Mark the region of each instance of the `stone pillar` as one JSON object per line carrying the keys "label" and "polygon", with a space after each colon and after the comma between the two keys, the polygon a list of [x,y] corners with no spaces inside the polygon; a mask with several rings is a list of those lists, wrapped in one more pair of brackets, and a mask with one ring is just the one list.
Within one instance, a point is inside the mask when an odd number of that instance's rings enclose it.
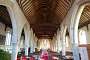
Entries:
{"label": "stone pillar", "polygon": [[57,50],[57,40],[56,36],[58,35],[55,34],[54,38],[55,50],[56,52]]}
{"label": "stone pillar", "polygon": [[31,51],[32,47],[32,41],[31,30],[29,31],[30,37],[29,43],[30,47],[30,53],[32,53],[32,49]]}
{"label": "stone pillar", "polygon": [[34,45],[33,34],[33,30],[31,29],[30,33],[31,37],[30,35],[31,38],[30,39],[31,49],[30,53],[33,53],[34,51]]}
{"label": "stone pillar", "polygon": [[60,30],[58,33],[58,37],[57,42],[58,52],[62,51],[61,50],[61,46],[60,35]]}
{"label": "stone pillar", "polygon": [[35,35],[35,48],[37,48],[37,39]]}
{"label": "stone pillar", "polygon": [[53,40],[51,40],[50,47],[51,45],[51,49],[53,52]]}
{"label": "stone pillar", "polygon": [[52,47],[53,44],[51,39],[50,42],[50,48],[53,52],[53,45]]}
{"label": "stone pillar", "polygon": [[30,45],[31,43],[31,48],[30,53],[33,53],[33,47],[32,36],[31,36],[30,40],[31,38]]}
{"label": "stone pillar", "polygon": [[28,54],[29,42],[30,38],[29,40],[30,34],[29,36],[30,32],[29,34],[30,30],[29,28],[31,28],[27,25],[29,24],[27,22],[24,26],[25,39],[24,45],[25,44],[24,46],[25,50],[25,55],[28,56]]}
{"label": "stone pillar", "polygon": [[17,58],[18,48],[17,37],[13,36],[12,35],[12,39],[11,43],[12,47],[12,51],[11,60],[16,60]]}
{"label": "stone pillar", "polygon": [[72,28],[70,32],[72,42],[71,43],[72,45],[72,49],[74,60],[80,60],[79,57],[79,53],[78,42],[77,44],[78,38],[76,37],[77,35],[77,34],[73,32],[78,32],[73,29]]}
{"label": "stone pillar", "polygon": [[12,53],[11,60],[16,60],[17,59],[18,47],[17,43],[12,43]]}
{"label": "stone pillar", "polygon": [[53,39],[53,50],[56,51],[56,48],[55,37]]}
{"label": "stone pillar", "polygon": [[33,38],[32,36],[33,47],[31,48],[33,48],[33,52],[35,52],[35,47],[34,36],[33,31],[32,34]]}
{"label": "stone pillar", "polygon": [[61,28],[61,35],[60,39],[61,37],[62,49],[62,55],[65,56],[66,54],[66,48],[65,44],[66,46],[65,42],[65,38],[66,30],[66,26],[62,25]]}
{"label": "stone pillar", "polygon": [[[68,12],[68,16],[66,17],[70,18],[68,20],[70,21],[69,25],[70,23],[69,28],[69,30],[71,42],[73,55],[74,60],[80,60],[79,54],[78,41],[78,27],[79,21],[78,23],[80,16],[76,13],[78,13],[78,7],[79,9],[78,1],[79,0],[75,1],[75,2],[72,7],[70,11]],[[80,11],[80,13],[81,13],[81,12]],[[76,18],[76,16],[77,16],[77,17]],[[76,23],[76,21],[77,21],[77,22]]]}
{"label": "stone pillar", "polygon": [[56,52],[58,52],[58,39],[56,39]]}
{"label": "stone pillar", "polygon": [[66,46],[65,39],[63,39],[62,42],[62,55],[65,56],[66,54]]}
{"label": "stone pillar", "polygon": [[28,54],[29,42],[28,35],[26,39],[25,37],[25,55],[28,56]]}
{"label": "stone pillar", "polygon": [[55,51],[54,44],[55,46],[54,40],[54,38],[52,42],[53,50],[54,51]]}
{"label": "stone pillar", "polygon": [[36,44],[37,40],[35,34],[33,32],[33,41],[34,51],[35,53],[35,48],[37,47]]}
{"label": "stone pillar", "polygon": [[60,52],[60,46],[61,48],[60,43],[60,30],[58,28],[57,33],[57,51]]}

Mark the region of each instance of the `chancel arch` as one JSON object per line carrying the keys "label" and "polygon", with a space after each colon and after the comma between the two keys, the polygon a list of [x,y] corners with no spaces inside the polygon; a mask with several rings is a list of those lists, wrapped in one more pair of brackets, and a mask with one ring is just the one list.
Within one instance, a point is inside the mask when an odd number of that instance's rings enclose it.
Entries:
{"label": "chancel arch", "polygon": [[[18,44],[22,43],[20,44],[22,44],[22,47],[20,47],[25,49],[25,55],[28,55],[28,49],[30,46],[30,42],[29,44],[30,40],[30,37],[31,39],[30,34],[30,27],[28,23],[25,23],[21,31],[21,35],[19,41],[18,39]],[[21,42],[21,41],[22,41],[23,42]]]}

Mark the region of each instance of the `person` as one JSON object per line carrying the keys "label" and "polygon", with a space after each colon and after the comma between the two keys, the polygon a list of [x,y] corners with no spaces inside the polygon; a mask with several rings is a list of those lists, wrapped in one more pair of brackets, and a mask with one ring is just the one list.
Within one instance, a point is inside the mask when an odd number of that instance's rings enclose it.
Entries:
{"label": "person", "polygon": [[41,57],[41,60],[48,60],[48,54],[47,50],[43,50],[40,57]]}

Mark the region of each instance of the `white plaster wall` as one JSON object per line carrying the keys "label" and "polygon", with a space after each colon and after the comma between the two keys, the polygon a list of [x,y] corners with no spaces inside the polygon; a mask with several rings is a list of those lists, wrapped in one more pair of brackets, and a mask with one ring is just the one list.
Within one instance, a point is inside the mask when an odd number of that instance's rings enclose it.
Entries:
{"label": "white plaster wall", "polygon": [[88,24],[88,31],[86,26],[85,26],[79,29],[79,31],[82,30],[86,31],[86,34],[87,44],[90,44],[90,24]]}

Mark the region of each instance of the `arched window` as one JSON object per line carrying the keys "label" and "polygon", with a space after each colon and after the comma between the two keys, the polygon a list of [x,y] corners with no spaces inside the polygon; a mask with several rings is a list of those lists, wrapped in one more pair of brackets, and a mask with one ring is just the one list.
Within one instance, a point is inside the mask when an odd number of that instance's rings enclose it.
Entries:
{"label": "arched window", "polygon": [[86,31],[84,30],[80,30],[79,35],[79,44],[87,44],[86,35]]}

